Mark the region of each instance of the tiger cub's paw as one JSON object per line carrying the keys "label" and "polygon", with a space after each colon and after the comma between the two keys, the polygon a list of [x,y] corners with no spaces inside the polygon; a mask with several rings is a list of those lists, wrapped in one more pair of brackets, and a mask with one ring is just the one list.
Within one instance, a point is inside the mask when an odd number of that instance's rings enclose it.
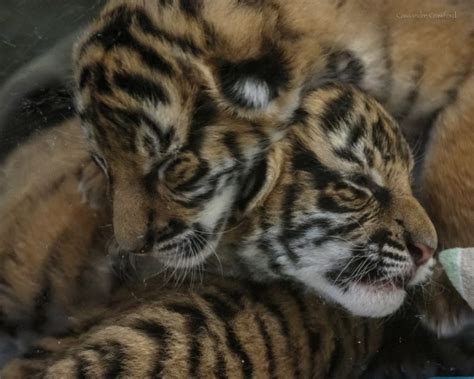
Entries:
{"label": "tiger cub's paw", "polygon": [[426,327],[436,333],[438,337],[452,337],[458,334],[469,326],[474,326],[474,312],[468,305],[460,304],[459,308],[448,308],[444,314],[427,314],[422,317],[422,320]]}
{"label": "tiger cub's paw", "polygon": [[425,327],[437,334],[438,337],[451,337],[456,335],[468,326],[474,325],[474,311],[459,294],[452,285],[444,272],[440,267],[435,274],[435,279],[431,285],[429,293],[422,302],[421,319]]}
{"label": "tiger cub's paw", "polygon": [[78,177],[79,183],[78,189],[82,196],[83,202],[89,204],[92,208],[97,209],[102,207],[107,203],[108,182],[105,174],[95,163],[91,158],[88,161],[84,162],[79,171]]}

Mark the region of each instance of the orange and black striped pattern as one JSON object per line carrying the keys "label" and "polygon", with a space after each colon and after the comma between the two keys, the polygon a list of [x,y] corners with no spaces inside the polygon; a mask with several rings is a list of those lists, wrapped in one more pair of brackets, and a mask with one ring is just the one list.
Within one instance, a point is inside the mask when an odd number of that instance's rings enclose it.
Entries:
{"label": "orange and black striped pattern", "polygon": [[33,347],[21,358],[13,361],[1,371],[2,378],[65,378],[159,377],[180,378],[187,377],[226,378],[354,378],[360,373],[368,359],[378,348],[381,335],[379,321],[358,319],[345,313],[342,309],[327,304],[315,295],[289,283],[261,284],[208,277],[205,285],[199,285],[193,290],[149,286],[147,290],[127,289],[116,295],[108,309],[92,315],[68,334],[58,339],[46,338]]}
{"label": "orange and black striped pattern", "polygon": [[[92,23],[78,44],[75,55],[78,110],[93,153],[109,176],[113,205],[114,236],[122,249],[164,257],[174,267],[185,253],[188,266],[201,265],[220,241],[215,237],[227,228],[231,212],[230,205],[235,202],[241,189],[235,184],[251,180],[245,175],[270,143],[282,138],[308,91],[333,82],[353,84],[377,98],[400,123],[405,134],[413,144],[438,117],[457,100],[460,86],[471,77],[473,57],[472,5],[441,0],[435,4],[427,0],[414,4],[408,0],[385,2],[335,1],[275,0],[251,1],[228,0],[170,1],[141,0],[125,1],[110,1],[96,21]],[[445,22],[442,27],[432,22],[415,22],[408,17],[424,7],[433,13],[460,14],[454,22]],[[176,241],[175,237],[189,235],[193,242],[193,250]],[[170,214],[160,206],[165,203],[174,211]],[[447,46],[441,55],[437,46]],[[173,170],[167,178],[165,173],[171,166]]]}

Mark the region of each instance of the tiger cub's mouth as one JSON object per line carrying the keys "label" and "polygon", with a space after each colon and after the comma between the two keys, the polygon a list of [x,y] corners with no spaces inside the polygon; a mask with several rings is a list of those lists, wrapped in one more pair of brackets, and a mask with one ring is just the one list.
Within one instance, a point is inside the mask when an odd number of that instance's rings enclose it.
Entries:
{"label": "tiger cub's mouth", "polygon": [[[373,317],[384,317],[394,312],[401,306],[405,299],[409,288],[422,284],[427,281],[431,274],[436,261],[433,257],[428,262],[418,267],[413,267],[400,274],[390,277],[381,278],[374,281],[362,281],[354,282],[344,298],[343,304],[355,314],[362,316]],[[355,301],[350,295],[355,296]]]}

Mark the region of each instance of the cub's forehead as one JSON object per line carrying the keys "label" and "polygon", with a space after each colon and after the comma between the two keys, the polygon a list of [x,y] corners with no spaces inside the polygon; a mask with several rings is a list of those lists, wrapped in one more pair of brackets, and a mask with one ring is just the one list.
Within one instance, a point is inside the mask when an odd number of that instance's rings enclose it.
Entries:
{"label": "cub's forehead", "polygon": [[341,171],[362,170],[368,172],[375,170],[385,171],[389,170],[394,171],[397,166],[403,171],[412,169],[412,158],[409,148],[396,122],[383,108],[377,101],[355,88],[349,86],[331,85],[308,93],[302,102],[302,106],[297,110],[294,120],[295,126],[292,130],[299,144],[303,145],[307,151],[312,151],[327,166]]}

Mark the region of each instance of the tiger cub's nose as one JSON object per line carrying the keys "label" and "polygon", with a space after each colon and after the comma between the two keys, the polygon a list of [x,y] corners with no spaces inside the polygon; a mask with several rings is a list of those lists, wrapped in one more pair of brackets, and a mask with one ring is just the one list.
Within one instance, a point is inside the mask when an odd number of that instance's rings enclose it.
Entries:
{"label": "tiger cub's nose", "polygon": [[434,254],[435,249],[425,244],[421,243],[415,243],[407,243],[407,247],[410,254],[416,266],[420,266],[426,263]]}

